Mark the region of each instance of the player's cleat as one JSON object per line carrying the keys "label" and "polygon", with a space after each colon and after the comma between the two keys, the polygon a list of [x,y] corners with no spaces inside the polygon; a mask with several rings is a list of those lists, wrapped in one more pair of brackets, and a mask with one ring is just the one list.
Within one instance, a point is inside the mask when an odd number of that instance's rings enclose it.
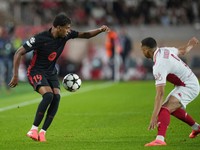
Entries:
{"label": "player's cleat", "polygon": [[45,133],[46,132],[40,132],[38,138],[39,141],[42,142],[46,142]]}
{"label": "player's cleat", "polygon": [[166,146],[167,145],[166,142],[164,142],[160,140],[156,140],[158,139],[155,140],[149,143],[145,144],[145,146]]}
{"label": "player's cleat", "polygon": [[30,130],[27,134],[28,137],[32,138],[32,139],[37,141],[38,139],[38,131],[34,129]]}
{"label": "player's cleat", "polygon": [[200,135],[200,126],[198,130],[192,130],[192,131],[189,136],[191,138],[196,138],[194,137],[198,136],[199,133]]}

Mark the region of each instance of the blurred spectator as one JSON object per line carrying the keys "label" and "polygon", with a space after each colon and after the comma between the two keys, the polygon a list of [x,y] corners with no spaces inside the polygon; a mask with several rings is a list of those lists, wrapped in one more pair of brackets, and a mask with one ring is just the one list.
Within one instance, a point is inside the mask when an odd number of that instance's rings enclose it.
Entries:
{"label": "blurred spectator", "polygon": [[94,19],[95,23],[95,24],[99,25],[100,24],[104,24],[105,22],[106,11],[104,7],[103,8],[103,4],[99,1],[100,2],[96,3],[97,4],[93,6],[91,12],[91,17]]}
{"label": "blurred spectator", "polygon": [[[101,48],[98,44],[102,44],[104,40],[95,41],[94,49],[95,53],[89,60],[84,60],[84,63],[78,65],[72,61],[65,58],[69,55],[64,55],[61,65],[65,67],[61,69],[59,74],[62,78],[67,72],[76,70],[82,66],[88,65],[89,66],[83,69],[88,69],[84,76],[87,74],[87,79],[94,79],[101,78],[110,79],[112,74],[112,79],[114,79],[114,73],[118,79],[122,76],[119,72],[124,70],[120,66],[122,61],[126,72],[125,79],[151,79],[151,64],[147,61],[137,60],[138,56],[137,41],[145,32],[145,28],[142,29],[143,25],[148,26],[180,26],[185,25],[198,30],[200,29],[200,0],[104,0],[100,1],[88,0],[77,0],[73,1],[63,0],[30,0],[16,1],[0,1],[0,5],[3,3],[8,5],[2,5],[3,8],[0,14],[0,25],[5,26],[6,22],[11,19],[13,21],[17,24],[17,31],[12,39],[13,49],[17,49],[22,42],[31,35],[36,33],[47,27],[48,29],[48,23],[52,21],[54,14],[63,11],[70,15],[75,20],[72,20],[75,27],[85,28],[89,26],[95,26],[98,24],[107,24],[110,26],[120,26],[124,27],[137,26],[141,27],[140,35],[133,33],[132,37],[136,37],[134,46],[132,44],[132,39],[128,40],[129,37],[124,36],[123,27],[118,35],[116,32],[116,36],[120,42],[114,42],[115,50],[120,48],[116,45],[121,45],[121,54],[122,60],[119,59],[119,50],[114,60],[108,53],[109,43],[106,47],[108,57],[103,57],[109,59],[109,63],[110,67],[108,67],[108,61],[103,61],[99,54],[102,50],[105,56],[105,47]],[[5,70],[3,51],[0,49],[0,86],[4,83],[5,79],[4,77]],[[24,75],[26,65],[29,61],[32,55],[30,52],[25,58],[21,66],[20,80],[24,80]],[[79,47],[73,47],[73,55],[78,58],[76,54],[75,50],[79,51]],[[128,55],[135,45],[134,57]],[[0,46],[8,40],[4,38],[0,38]],[[92,55],[89,53],[94,53],[89,50],[87,55]],[[80,45],[80,43],[75,43],[75,45]],[[182,36],[182,41],[184,40],[184,36]],[[116,75],[116,69],[119,70]],[[127,35],[131,33],[124,33]],[[129,27],[127,31],[130,31]],[[87,48],[90,49],[89,45]]]}
{"label": "blurred spectator", "polygon": [[85,58],[83,59],[82,64],[83,64],[81,68],[81,73],[83,78],[87,80],[91,80],[102,79],[103,76],[102,71],[103,66],[103,62],[102,58],[105,56],[104,51],[104,50],[93,47],[95,46],[91,44],[93,43],[89,43],[88,45],[87,54]]}
{"label": "blurred spectator", "polygon": [[141,80],[145,79],[146,75],[146,68],[144,66],[142,58],[138,58],[137,56],[135,57],[130,57],[127,62],[127,63],[129,67],[127,70],[126,74],[124,74],[123,79],[123,80],[127,81],[128,80]]}
{"label": "blurred spectator", "polygon": [[13,34],[13,32],[12,28],[8,28],[6,29],[2,27],[0,29],[0,86],[5,85],[7,91],[11,90],[10,89],[10,86],[9,88],[8,84],[11,78],[12,72],[12,61],[14,53],[14,51],[11,39]]}
{"label": "blurred spectator", "polygon": [[121,65],[120,58],[120,54],[122,49],[121,44],[119,40],[119,36],[116,31],[111,31],[107,33],[105,44],[106,48],[106,52],[107,56],[109,59],[109,65],[111,69],[112,73],[111,80],[116,81],[120,79],[120,63]]}
{"label": "blurred spectator", "polygon": [[133,46],[132,45],[132,40],[128,35],[126,31],[125,27],[121,27],[120,33],[119,34],[119,38],[122,49],[120,54],[121,54],[123,65],[123,72],[126,73],[129,67],[128,60],[129,58],[130,60],[130,54]]}
{"label": "blurred spectator", "polygon": [[[121,24],[125,25],[130,24],[138,25],[145,24],[150,25],[154,24],[163,25],[169,25],[192,24],[200,21],[200,0],[137,0],[132,1],[128,0],[111,0],[107,1],[103,0],[102,1],[84,0],[76,0],[76,2],[70,1],[66,1],[62,0],[58,1],[47,0],[39,1],[33,0],[35,1],[7,1],[11,13],[11,15],[15,16],[15,20],[21,23],[26,24],[42,25],[48,23],[53,19],[53,14],[63,11],[67,12],[74,20],[75,25],[79,25],[98,24],[111,24],[109,25]],[[25,13],[29,11],[31,13]],[[17,12],[19,14],[14,14]],[[21,20],[23,17],[23,21]]]}
{"label": "blurred spectator", "polygon": [[0,27],[0,88],[3,86],[4,82],[4,75],[5,69],[4,62],[3,57],[4,59],[3,54],[3,53],[5,42],[3,35],[4,33],[3,34],[4,30],[3,32],[3,27]]}

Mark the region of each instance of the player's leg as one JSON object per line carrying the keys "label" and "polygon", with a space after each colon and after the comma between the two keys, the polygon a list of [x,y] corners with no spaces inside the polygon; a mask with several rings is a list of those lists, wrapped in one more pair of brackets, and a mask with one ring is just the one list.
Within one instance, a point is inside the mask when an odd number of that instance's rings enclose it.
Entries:
{"label": "player's leg", "polygon": [[175,90],[170,94],[175,97],[179,100],[182,105],[182,107],[170,113],[174,116],[187,124],[191,127],[193,131],[192,132],[189,136],[191,138],[195,138],[200,132],[200,127],[198,123],[185,111],[186,106],[191,102],[198,96],[199,92],[199,83],[197,79],[195,78],[193,78],[189,81],[193,84],[188,84],[188,86],[184,87],[179,87],[175,88]]}
{"label": "player's leg", "polygon": [[178,119],[179,119],[187,124],[192,127],[193,130],[199,130],[199,124],[196,122],[195,121],[183,108],[180,108],[178,109],[170,114],[172,114],[172,115]]}
{"label": "player's leg", "polygon": [[46,140],[45,135],[47,130],[51,124],[53,120],[54,116],[55,116],[59,106],[60,98],[60,87],[59,82],[57,78],[57,76],[52,76],[54,77],[51,77],[48,81],[51,86],[51,87],[53,90],[54,96],[53,94],[53,99],[48,109],[44,123],[41,130],[40,129],[39,136],[39,141],[41,142],[45,142]]}
{"label": "player's leg", "polygon": [[52,101],[53,97],[53,93],[50,87],[48,86],[41,86],[38,91],[42,96],[42,99],[39,105],[38,106],[35,116],[35,118],[32,126],[30,130],[27,134],[27,136],[28,136],[33,139],[36,140],[38,140],[38,135],[37,130],[38,132],[38,127],[40,124],[48,107]]}
{"label": "player's leg", "polygon": [[55,116],[59,106],[60,99],[60,95],[58,94],[54,94],[54,97],[52,102],[47,112],[46,118],[43,125],[41,131],[40,129],[39,137],[39,141],[44,142],[46,141],[45,135],[47,130],[51,124],[54,118],[54,116]]}
{"label": "player's leg", "polygon": [[36,91],[42,95],[42,99],[39,105],[38,106],[35,116],[35,118],[32,126],[30,130],[27,134],[27,136],[35,140],[38,140],[38,127],[40,124],[44,116],[44,114],[47,108],[51,102],[53,98],[53,92],[46,79],[45,76],[39,73],[34,71],[30,71],[28,75],[28,78],[30,83],[33,87],[35,91]]}
{"label": "player's leg", "polygon": [[46,131],[49,127],[53,120],[53,119],[57,112],[59,105],[60,99],[60,95],[58,94],[54,94],[54,97],[52,102],[47,112],[46,118],[43,126],[42,129]]}
{"label": "player's leg", "polygon": [[171,115],[172,115],[178,119],[179,119],[184,122],[188,124],[189,126],[193,126],[195,123],[195,122],[191,116],[182,108],[180,108],[171,113]]}
{"label": "player's leg", "polygon": [[165,140],[166,132],[170,122],[170,113],[179,108],[182,106],[179,101],[179,100],[172,96],[170,96],[163,106],[162,106],[158,115],[158,130],[157,135],[155,140],[151,142],[146,144],[145,146],[162,146],[166,145]]}
{"label": "player's leg", "polygon": [[49,86],[41,86],[38,91],[42,96],[43,98],[39,105],[38,106],[36,113],[35,118],[33,125],[38,126],[39,126],[41,122],[48,107],[51,103],[53,99],[53,92]]}
{"label": "player's leg", "polygon": [[195,121],[183,108],[180,108],[178,109],[172,113],[171,114],[175,117],[179,119],[184,122],[190,126],[191,126],[192,130],[193,130],[189,136],[191,138],[195,138],[199,133],[200,135],[200,125],[196,122]]}

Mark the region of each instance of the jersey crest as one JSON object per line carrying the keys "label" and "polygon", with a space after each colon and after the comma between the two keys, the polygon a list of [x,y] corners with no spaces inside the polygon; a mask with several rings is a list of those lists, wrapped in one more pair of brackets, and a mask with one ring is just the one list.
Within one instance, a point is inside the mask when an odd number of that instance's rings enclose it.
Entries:
{"label": "jersey crest", "polygon": [[48,57],[48,60],[51,61],[52,61],[56,58],[57,54],[56,52],[52,52]]}

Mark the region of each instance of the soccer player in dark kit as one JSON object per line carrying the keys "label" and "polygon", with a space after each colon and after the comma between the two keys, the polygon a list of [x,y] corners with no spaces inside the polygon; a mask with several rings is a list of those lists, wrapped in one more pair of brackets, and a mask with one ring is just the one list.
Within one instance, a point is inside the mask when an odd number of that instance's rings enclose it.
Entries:
{"label": "soccer player in dark kit", "polygon": [[[109,32],[110,30],[105,24],[99,28],[84,32],[78,32],[71,29],[71,21],[65,13],[60,13],[54,19],[52,27],[47,31],[42,32],[32,37],[23,45],[17,50],[14,56],[13,69],[13,75],[11,80],[9,86],[13,88],[18,84],[18,72],[20,61],[22,56],[29,52],[33,50],[34,51],[33,56],[27,71],[27,76],[30,83],[33,86],[34,90],[41,94],[42,99],[38,107],[36,112],[34,121],[32,126],[30,130],[26,135],[36,141],[45,142],[46,140],[45,135],[47,130],[51,124],[56,113],[58,109],[60,98],[60,89],[59,82],[57,76],[57,71],[55,67],[56,62],[63,50],[66,42],[70,39],[79,38],[85,38],[87,39],[95,36],[103,32]],[[46,117],[43,125],[39,133],[38,128],[43,119],[45,113],[46,111]]]}

